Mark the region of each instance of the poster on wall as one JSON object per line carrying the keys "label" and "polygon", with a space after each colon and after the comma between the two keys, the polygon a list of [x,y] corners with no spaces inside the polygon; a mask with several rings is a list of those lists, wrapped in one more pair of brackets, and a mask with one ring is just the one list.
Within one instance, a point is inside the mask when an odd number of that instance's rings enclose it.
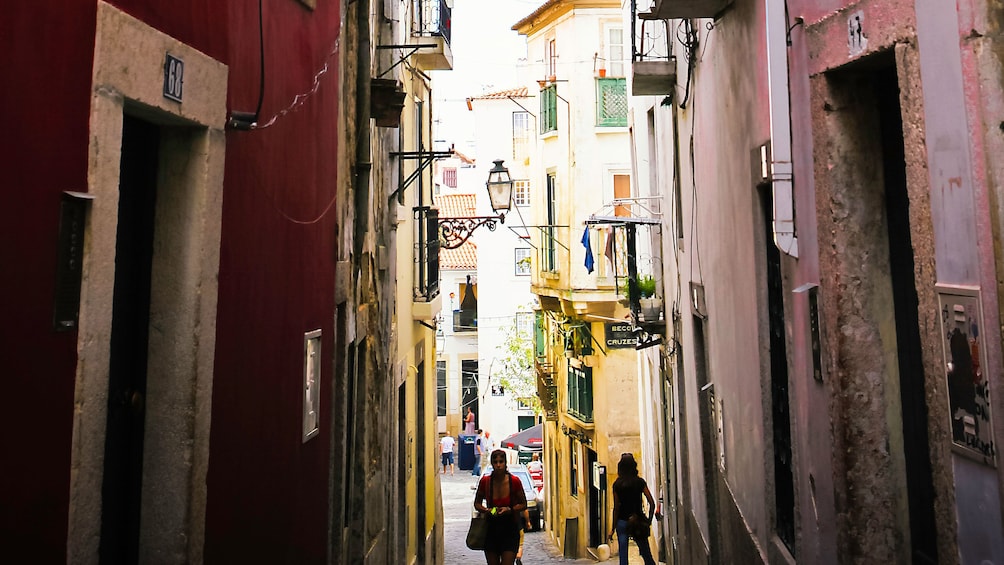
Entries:
{"label": "poster on wall", "polygon": [[949,396],[950,420],[953,442],[963,452],[988,465],[995,466],[996,454],[993,436],[989,390],[984,353],[984,329],[978,289],[938,286],[946,374]]}

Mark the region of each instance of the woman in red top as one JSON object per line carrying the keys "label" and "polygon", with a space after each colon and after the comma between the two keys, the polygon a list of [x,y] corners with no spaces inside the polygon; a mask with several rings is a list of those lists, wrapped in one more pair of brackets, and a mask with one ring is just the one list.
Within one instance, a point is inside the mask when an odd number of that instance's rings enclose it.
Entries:
{"label": "woman in red top", "polygon": [[490,458],[492,473],[482,477],[479,483],[474,502],[474,508],[488,517],[488,528],[484,551],[488,565],[510,565],[514,563],[519,545],[522,513],[527,507],[523,487],[519,479],[508,472],[505,452],[499,449],[492,452]]}

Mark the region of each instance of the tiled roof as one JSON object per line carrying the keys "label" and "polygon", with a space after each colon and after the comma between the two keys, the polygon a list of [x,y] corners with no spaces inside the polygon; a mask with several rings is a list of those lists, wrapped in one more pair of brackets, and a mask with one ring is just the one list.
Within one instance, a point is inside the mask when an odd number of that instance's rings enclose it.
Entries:
{"label": "tiled roof", "polygon": [[444,194],[436,197],[436,205],[438,208],[440,217],[453,217],[476,216],[476,202],[474,194]]}
{"label": "tiled roof", "polygon": [[510,97],[517,98],[525,98],[529,97],[527,87],[520,87],[511,89],[489,93],[483,94],[479,96],[471,97],[475,100],[488,99],[506,99]]}
{"label": "tiled roof", "polygon": [[[477,268],[477,247],[471,239],[455,249],[440,249],[440,268],[444,270],[472,270]],[[439,196],[436,201],[440,217],[455,217],[476,216],[475,194],[445,194]]]}

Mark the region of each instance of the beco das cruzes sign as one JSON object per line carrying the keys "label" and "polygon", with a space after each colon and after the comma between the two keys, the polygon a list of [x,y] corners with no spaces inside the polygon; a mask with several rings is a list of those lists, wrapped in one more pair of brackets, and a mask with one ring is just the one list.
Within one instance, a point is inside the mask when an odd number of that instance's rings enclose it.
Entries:
{"label": "beco das cruzes sign", "polygon": [[619,322],[615,323],[605,323],[605,340],[607,348],[611,349],[624,348],[634,348],[637,344],[637,338],[634,333],[634,327],[629,323],[626,322],[622,323]]}

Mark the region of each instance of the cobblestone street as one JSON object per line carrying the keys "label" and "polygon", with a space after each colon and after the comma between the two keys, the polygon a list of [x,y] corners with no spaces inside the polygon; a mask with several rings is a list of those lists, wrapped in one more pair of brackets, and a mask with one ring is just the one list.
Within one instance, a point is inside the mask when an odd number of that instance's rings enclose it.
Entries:
{"label": "cobblestone street", "polygon": [[[440,475],[442,488],[444,521],[444,545],[445,565],[476,565],[485,563],[484,552],[468,550],[465,541],[470,522],[474,493],[471,486],[476,484],[477,477],[472,476],[469,471],[457,470],[456,475]],[[589,564],[597,562],[590,558],[570,559],[562,556],[546,528],[541,530],[525,533],[523,561],[527,565],[550,564],[570,565],[575,564]],[[631,564],[641,564],[642,560],[637,553],[637,549],[632,543]],[[617,557],[613,556],[606,563],[617,564]]]}

